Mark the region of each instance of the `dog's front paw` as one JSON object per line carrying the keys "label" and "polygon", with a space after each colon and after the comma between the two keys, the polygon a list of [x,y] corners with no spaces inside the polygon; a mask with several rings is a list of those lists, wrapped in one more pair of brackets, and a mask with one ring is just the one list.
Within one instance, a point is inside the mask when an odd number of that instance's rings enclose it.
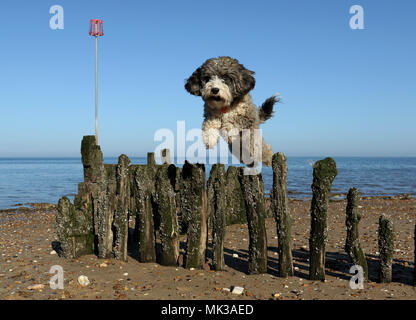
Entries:
{"label": "dog's front paw", "polygon": [[210,149],[214,148],[217,145],[219,137],[219,133],[218,130],[210,129],[203,133],[204,142],[207,148]]}
{"label": "dog's front paw", "polygon": [[206,140],[205,139],[205,144],[207,149],[211,149],[215,147],[217,143],[218,140],[212,139],[213,138]]}

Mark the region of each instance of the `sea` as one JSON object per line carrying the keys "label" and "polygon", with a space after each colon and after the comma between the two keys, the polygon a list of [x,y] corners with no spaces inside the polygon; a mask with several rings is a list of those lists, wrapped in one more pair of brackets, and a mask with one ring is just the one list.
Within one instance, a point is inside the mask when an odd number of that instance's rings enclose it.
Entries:
{"label": "sea", "polygon": [[[15,208],[21,206],[26,206],[30,203],[57,203],[60,197],[66,196],[72,199],[77,192],[78,183],[83,181],[83,168],[80,158],[0,158],[0,209]],[[363,196],[395,196],[401,194],[408,194],[416,198],[416,158],[404,158],[356,157],[333,157],[337,164],[338,174],[333,183],[332,192],[342,198],[348,191],[350,187],[357,187]],[[313,176],[313,163],[323,158],[311,157],[287,157],[288,174],[287,189],[290,198],[307,199],[311,197],[311,187]],[[271,190],[273,181],[272,168],[263,166],[262,173],[266,194]],[[146,164],[146,157],[131,158],[132,164]],[[117,163],[117,158],[104,158],[104,163]],[[206,171],[208,177],[211,166],[207,164]]]}

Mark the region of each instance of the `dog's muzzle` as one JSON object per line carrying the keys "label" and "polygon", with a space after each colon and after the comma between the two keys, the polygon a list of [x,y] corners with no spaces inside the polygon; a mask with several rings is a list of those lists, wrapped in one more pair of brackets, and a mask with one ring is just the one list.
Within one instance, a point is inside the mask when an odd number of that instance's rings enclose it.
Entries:
{"label": "dog's muzzle", "polygon": [[221,96],[217,95],[219,93],[220,89],[215,87],[211,89],[211,93],[212,95],[208,98],[211,100],[217,101],[219,102],[224,100]]}
{"label": "dog's muzzle", "polygon": [[224,101],[224,99],[219,96],[211,96],[209,99],[220,102],[220,101]]}

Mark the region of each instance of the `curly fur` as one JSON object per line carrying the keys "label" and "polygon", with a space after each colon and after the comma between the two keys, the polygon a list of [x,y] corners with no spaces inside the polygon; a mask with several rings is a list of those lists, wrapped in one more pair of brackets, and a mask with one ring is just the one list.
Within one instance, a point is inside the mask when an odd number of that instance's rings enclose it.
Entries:
{"label": "curly fur", "polygon": [[[255,85],[254,72],[247,69],[235,59],[225,56],[223,57],[207,59],[204,64],[195,70],[191,76],[186,80],[185,88],[191,95],[201,96],[204,101],[204,121],[202,127],[204,142],[207,148],[213,148],[218,142],[220,134],[228,144],[231,152],[234,139],[230,132],[237,132],[241,136],[244,129],[250,129],[250,156],[253,156],[254,149],[254,129],[258,129],[260,124],[271,118],[273,114],[273,107],[275,103],[280,101],[279,96],[275,95],[267,99],[259,109],[253,102],[249,92],[253,89]],[[272,151],[270,146],[262,139],[262,144],[261,148],[262,156],[262,162],[267,166],[271,166],[272,156]],[[240,138],[240,151],[236,156],[242,161],[241,153],[245,146]]]}

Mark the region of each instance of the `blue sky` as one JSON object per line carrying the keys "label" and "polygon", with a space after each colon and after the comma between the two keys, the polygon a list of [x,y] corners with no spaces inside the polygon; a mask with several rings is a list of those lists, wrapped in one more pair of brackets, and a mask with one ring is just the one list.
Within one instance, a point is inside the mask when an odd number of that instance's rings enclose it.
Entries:
{"label": "blue sky", "polygon": [[[291,156],[416,156],[416,78],[415,1],[345,0],[203,1],[83,1],[79,0],[29,1],[0,1],[0,111],[0,157],[78,156],[82,135],[94,134],[94,39],[88,35],[89,18],[101,18],[104,22],[104,36],[99,41],[100,94],[99,105],[100,144],[105,156],[116,156],[122,153],[132,156],[142,156],[160,144],[153,139],[155,131],[161,128],[176,130],[176,120],[186,120],[186,129],[200,128],[202,121],[202,100],[187,93],[183,87],[185,79],[207,58],[225,55],[235,57],[248,68],[256,72],[256,86],[252,92],[254,103],[260,104],[273,93],[280,92],[285,103],[277,106],[275,117],[262,126],[264,136],[275,152],[281,151]],[[356,3],[364,8],[365,30],[351,30],[349,8]],[[64,30],[51,30],[49,7],[60,4],[64,10]]]}

